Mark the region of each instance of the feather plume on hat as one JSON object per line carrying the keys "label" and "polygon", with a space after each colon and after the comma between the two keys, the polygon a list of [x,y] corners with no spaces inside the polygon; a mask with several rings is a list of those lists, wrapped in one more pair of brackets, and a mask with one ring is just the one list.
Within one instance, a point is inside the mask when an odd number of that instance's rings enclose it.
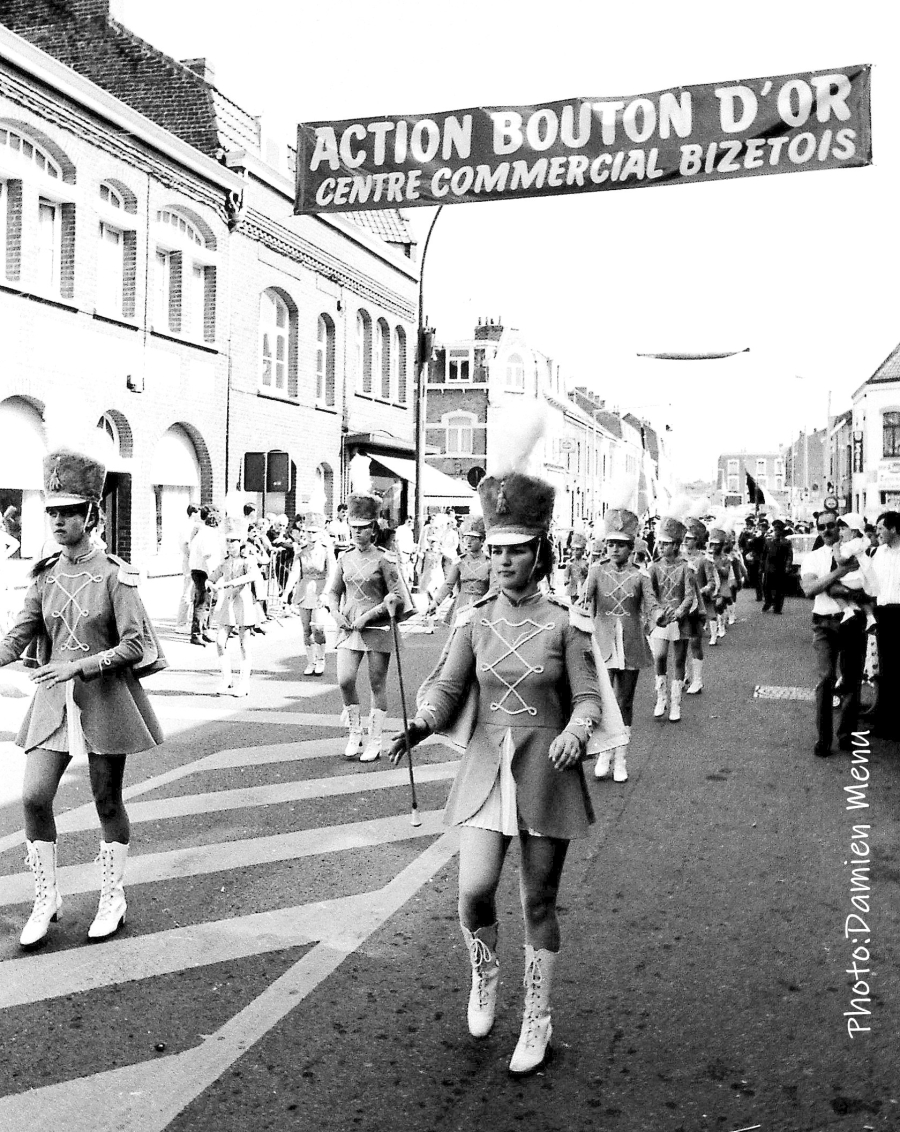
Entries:
{"label": "feather plume on hat", "polygon": [[692,501],[688,509],[685,514],[686,518],[702,519],[709,511],[709,497],[704,495]]}
{"label": "feather plume on hat", "polygon": [[536,403],[519,406],[509,414],[509,423],[504,418],[502,443],[490,446],[496,451],[488,457],[487,468],[488,475],[499,480],[511,473],[532,474],[539,469],[540,461],[537,450],[539,443],[546,435],[550,417],[550,409],[545,405]]}
{"label": "feather plume on hat", "polygon": [[635,474],[614,476],[604,484],[604,496],[608,507],[603,520],[603,535],[608,538],[631,541],[636,537],[639,523],[639,519],[635,511],[638,494],[638,478]]}
{"label": "feather plume on hat", "polygon": [[678,542],[683,539],[686,529],[684,521],[691,504],[689,497],[681,493],[673,499],[665,514],[660,521],[658,534]]}
{"label": "feather plume on hat", "polygon": [[547,533],[552,519],[555,491],[552,485],[533,472],[540,471],[539,443],[546,434],[551,412],[545,404],[526,405],[516,410],[509,425],[504,421],[502,445],[498,443],[496,456],[489,463],[489,473],[478,487],[489,544],[509,544],[522,543]]}
{"label": "feather plume on hat", "polygon": [[325,530],[325,518],[326,496],[323,483],[317,478],[311,491],[308,502],[305,508],[305,526],[311,529]]}
{"label": "feather plume on hat", "polygon": [[381,499],[372,490],[370,468],[371,458],[358,453],[349,462],[348,470],[351,487],[351,493],[347,499],[348,510],[347,521],[350,526],[364,526],[376,520],[381,507]]}

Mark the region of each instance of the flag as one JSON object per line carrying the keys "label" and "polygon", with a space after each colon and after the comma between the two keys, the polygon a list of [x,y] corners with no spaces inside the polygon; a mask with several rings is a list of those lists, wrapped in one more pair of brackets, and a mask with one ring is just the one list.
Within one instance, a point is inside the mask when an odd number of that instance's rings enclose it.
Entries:
{"label": "flag", "polygon": [[754,477],[749,472],[745,472],[746,476],[748,496],[748,503],[758,506],[765,504],[766,500],[763,492],[758,486]]}

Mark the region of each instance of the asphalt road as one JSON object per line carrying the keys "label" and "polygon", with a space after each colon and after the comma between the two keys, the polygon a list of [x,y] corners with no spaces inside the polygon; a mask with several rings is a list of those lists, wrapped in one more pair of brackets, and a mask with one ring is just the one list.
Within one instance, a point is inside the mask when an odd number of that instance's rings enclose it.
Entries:
{"label": "asphalt road", "polygon": [[[590,781],[598,819],[589,838],[571,847],[561,894],[563,943],[554,998],[555,1058],[544,1072],[521,1082],[505,1073],[520,1023],[523,938],[513,851],[501,887],[501,1010],[492,1036],[477,1043],[466,1034],[467,959],[457,926],[455,837],[439,823],[457,756],[437,743],[417,751],[421,829],[411,827],[406,771],[343,761],[333,654],[322,679],[302,678],[297,622],[274,626],[257,648],[257,666],[248,700],[215,697],[214,656],[167,632],[171,668],[145,682],[169,737],[161,750],[129,759],[127,782],[134,845],[127,878],[129,924],[114,941],[90,948],[83,943],[96,903],[94,865],[98,836],[83,765],[71,766],[58,798],[64,915],[43,952],[22,956],[16,942],[30,904],[30,874],[23,872],[18,796],[23,758],[9,741],[24,704],[25,676],[9,668],[0,677],[0,1132],[59,1126],[74,1132],[239,1132],[286,1128],[375,1132],[448,1130],[664,1132],[900,1129],[900,931],[900,750],[877,741],[823,761],[812,756],[812,658],[808,602],[789,599],[783,618],[763,615],[747,590],[740,597],[738,623],[707,657],[704,694],[686,698],[682,723],[654,722],[652,677],[641,676],[627,785]],[[443,640],[441,632],[404,638],[404,674],[409,691],[429,669]],[[399,717],[396,673],[392,674],[391,715]]]}

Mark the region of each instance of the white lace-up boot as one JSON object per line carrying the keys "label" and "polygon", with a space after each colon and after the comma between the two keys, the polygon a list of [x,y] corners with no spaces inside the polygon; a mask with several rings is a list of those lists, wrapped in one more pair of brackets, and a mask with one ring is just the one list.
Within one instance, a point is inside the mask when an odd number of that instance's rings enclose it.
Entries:
{"label": "white lace-up boot", "polygon": [[669,721],[676,722],[681,720],[681,706],[682,694],[684,682],[680,680],[673,680],[671,686],[671,703],[669,715]]}
{"label": "white lace-up boot", "polygon": [[314,667],[313,674],[317,676],[323,675],[325,670],[325,643],[318,643],[313,645],[314,653]]}
{"label": "white lace-up boot", "polygon": [[62,901],[57,885],[57,842],[26,841],[27,856],[26,863],[34,876],[35,895],[33,909],[20,937],[20,946],[25,950],[37,949],[46,942],[49,924],[58,920]]}
{"label": "white lace-up boot", "polygon": [[656,686],[657,698],[653,713],[655,718],[663,718],[668,707],[668,700],[667,679],[667,675],[656,675]]}
{"label": "white lace-up boot", "polygon": [[727,623],[730,626],[736,624],[736,616],[734,604],[729,604],[726,609]]}
{"label": "white lace-up boot", "polygon": [[718,623],[717,618],[714,617],[709,619],[709,633],[710,631],[709,645],[714,647],[717,643],[718,637]]}
{"label": "white lace-up boot", "polygon": [[363,749],[363,734],[359,703],[346,705],[343,714],[343,720],[349,729],[349,738],[344,753],[344,757],[350,759],[358,759]]}
{"label": "white lace-up boot", "polygon": [[628,778],[626,763],[628,746],[622,746],[615,749],[613,763],[613,780],[618,783],[626,782]]}
{"label": "white lace-up boot", "polygon": [[216,695],[230,695],[232,692],[232,671],[230,661],[226,654],[219,658],[221,677],[221,681],[216,691]]}
{"label": "white lace-up boot", "polygon": [[717,626],[717,634],[719,638],[724,638],[726,634],[726,629],[724,615],[720,614],[716,618]]}
{"label": "white lace-up boot", "polygon": [[127,906],[122,882],[129,849],[128,844],[101,842],[97,861],[101,867],[101,888],[97,914],[88,931],[88,939],[92,941],[103,940],[117,933],[124,924]]}
{"label": "white lace-up boot", "polygon": [[686,694],[691,695],[701,694],[703,687],[702,676],[703,662],[694,658],[692,661],[692,678],[690,684],[685,690]]}
{"label": "white lace-up boot", "polygon": [[305,676],[313,675],[315,671],[315,651],[316,647],[313,643],[305,646],[305,651],[307,660],[307,664],[303,674]]}
{"label": "white lace-up boot", "polygon": [[469,1032],[473,1037],[482,1038],[488,1035],[494,1023],[500,968],[497,950],[498,924],[477,929],[474,933],[461,925],[472,968],[472,982],[468,1004],[467,1017]]}
{"label": "white lace-up boot", "polygon": [[514,1076],[524,1076],[534,1072],[543,1066],[550,1055],[550,1043],[552,1032],[550,1005],[552,977],[557,955],[546,950],[536,950],[530,945],[525,945],[526,967],[524,982],[525,992],[525,1004],[522,1027],[517,1045],[509,1065],[509,1073]]}
{"label": "white lace-up boot", "polygon": [[610,769],[610,765],[613,754],[613,749],[607,749],[598,754],[594,772],[596,779],[604,779],[609,776]]}
{"label": "white lace-up boot", "polygon": [[382,739],[383,725],[386,714],[385,710],[372,707],[371,711],[368,732],[368,740],[363,751],[358,758],[360,762],[370,762],[380,759]]}

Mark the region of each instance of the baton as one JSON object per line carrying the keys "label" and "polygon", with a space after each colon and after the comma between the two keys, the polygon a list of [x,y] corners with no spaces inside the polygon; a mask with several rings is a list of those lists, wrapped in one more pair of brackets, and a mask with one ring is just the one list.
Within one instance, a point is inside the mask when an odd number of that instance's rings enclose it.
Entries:
{"label": "baton", "polygon": [[411,823],[415,828],[422,825],[418,810],[410,741],[409,736],[409,729],[402,672],[399,638],[396,619],[392,614],[390,619],[397,662],[397,670],[401,701],[404,737],[406,750],[411,796]]}

